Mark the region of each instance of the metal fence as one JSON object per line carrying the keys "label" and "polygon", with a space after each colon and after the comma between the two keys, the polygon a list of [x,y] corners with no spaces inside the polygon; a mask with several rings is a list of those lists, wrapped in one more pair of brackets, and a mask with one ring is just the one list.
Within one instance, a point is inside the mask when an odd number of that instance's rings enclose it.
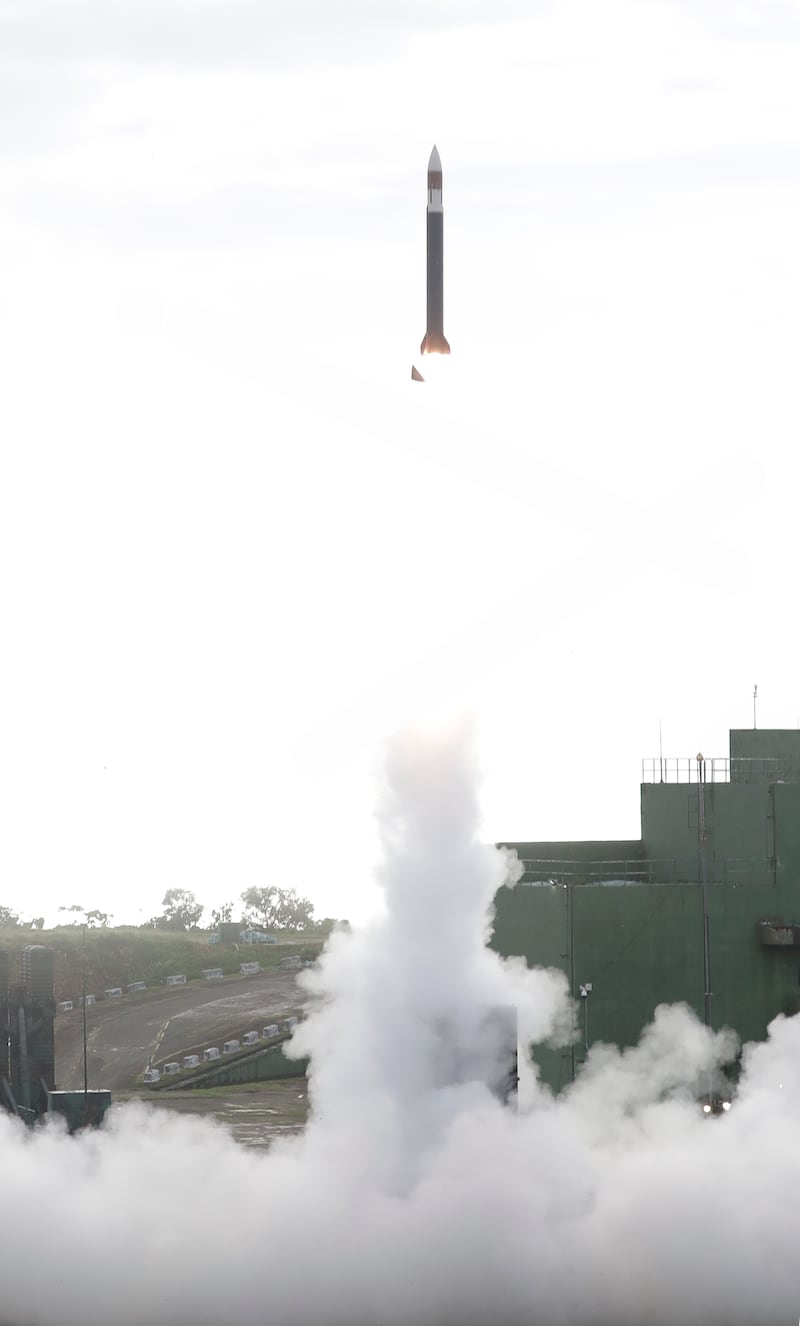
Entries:
{"label": "metal fence", "polygon": [[[548,883],[564,885],[619,884],[651,884],[698,883],[700,878],[699,857],[679,859],[674,858],[589,861],[554,859],[521,859],[524,869],[521,884]],[[774,882],[774,867],[770,858],[730,858],[708,864],[708,882],[714,884],[751,884],[766,885]]]}
{"label": "metal fence", "polygon": [[800,760],[790,757],[712,757],[708,758],[686,757],[655,757],[642,760],[642,783],[730,783],[763,784],[773,782],[800,783]]}

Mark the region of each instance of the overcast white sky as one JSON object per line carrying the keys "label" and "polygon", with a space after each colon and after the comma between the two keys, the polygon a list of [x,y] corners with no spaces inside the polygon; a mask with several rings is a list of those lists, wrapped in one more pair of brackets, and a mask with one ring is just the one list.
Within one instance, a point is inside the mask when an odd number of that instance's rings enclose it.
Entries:
{"label": "overcast white sky", "polygon": [[[209,908],[253,884],[276,882],[309,893],[321,914],[364,916],[372,909],[372,777],[380,742],[397,723],[450,702],[474,706],[481,724],[488,838],[637,837],[640,758],[657,754],[660,718],[666,754],[725,754],[728,728],[752,722],[752,684],[759,683],[759,726],[795,726],[800,713],[796,660],[798,349],[800,293],[800,5],[759,0],[597,4],[595,0],[257,3],[253,0],[28,0],[0,5],[0,356],[2,366],[0,836],[0,902],[54,918],[60,903],[83,902],[135,923],[157,911],[166,887],[190,887]],[[443,159],[445,219],[445,330],[454,353],[422,387],[408,380],[424,329],[425,167],[434,141]]]}

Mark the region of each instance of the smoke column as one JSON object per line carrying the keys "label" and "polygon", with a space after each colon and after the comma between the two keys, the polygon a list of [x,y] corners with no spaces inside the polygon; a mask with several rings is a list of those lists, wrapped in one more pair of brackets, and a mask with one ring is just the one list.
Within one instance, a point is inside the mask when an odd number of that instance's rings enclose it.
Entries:
{"label": "smoke column", "polygon": [[387,751],[378,806],[383,848],[384,913],[361,932],[334,935],[319,970],[308,976],[315,1009],[295,1035],[297,1050],[310,1053],[313,1116],[303,1136],[280,1142],[264,1157],[237,1147],[220,1128],[138,1106],[114,1108],[109,1128],[71,1140],[51,1126],[30,1133],[11,1118],[0,1118],[0,1321],[5,1326],[265,1322],[281,1326],[431,1326],[561,1326],[652,1326],[796,1324],[800,1310],[800,1270],[796,1249],[800,1196],[800,1022],[778,1018],[767,1043],[746,1049],[742,1087],[729,1115],[705,1120],[692,1096],[737,1048],[730,1033],[710,1034],[684,1007],[662,1008],[632,1050],[596,1046],[572,1091],[555,1101],[530,1076],[519,1110],[505,1108],[488,1087],[503,1049],[486,1029],[491,1011],[515,1005],[523,1042],[569,1037],[573,1018],[560,976],[502,961],[485,947],[494,892],[514,875],[514,863],[480,841],[474,737],[468,722],[434,731],[406,732]]}

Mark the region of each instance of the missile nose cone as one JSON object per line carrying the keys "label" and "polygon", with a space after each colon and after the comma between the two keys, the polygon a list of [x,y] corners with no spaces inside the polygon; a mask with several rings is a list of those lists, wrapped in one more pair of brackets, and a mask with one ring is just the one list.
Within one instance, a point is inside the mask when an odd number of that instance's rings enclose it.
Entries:
{"label": "missile nose cone", "polygon": [[442,166],[437,148],[434,144],[429,160],[428,167],[428,171],[442,173]]}

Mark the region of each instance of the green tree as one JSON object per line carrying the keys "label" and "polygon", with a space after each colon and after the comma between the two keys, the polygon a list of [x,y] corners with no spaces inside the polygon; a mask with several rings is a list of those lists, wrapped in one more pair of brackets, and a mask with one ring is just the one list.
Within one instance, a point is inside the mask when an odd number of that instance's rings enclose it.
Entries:
{"label": "green tree", "polygon": [[339,919],[327,917],[313,923],[315,931],[325,936],[329,935],[335,929],[347,931],[351,929],[350,922],[346,919]]}
{"label": "green tree", "polygon": [[277,891],[273,886],[265,887],[252,886],[240,895],[244,908],[244,918],[246,923],[259,926],[264,929],[274,928],[275,902]]}
{"label": "green tree", "polygon": [[234,904],[232,900],[222,904],[218,909],[212,909],[211,914],[212,922],[216,927],[223,923],[230,922],[232,918]]}
{"label": "green tree", "polygon": [[301,898],[293,888],[289,890],[278,890],[278,903],[276,909],[276,916],[274,927],[281,930],[300,930],[305,929],[313,925],[313,904],[306,898]]}
{"label": "green tree", "polygon": [[97,925],[107,928],[112,915],[97,909],[94,909],[85,913],[86,924],[90,927]]}
{"label": "green tree", "polygon": [[241,893],[241,899],[244,905],[246,921],[267,930],[304,929],[313,925],[313,905],[308,899],[299,897],[295,889],[279,889],[274,886],[258,887],[254,886]]}
{"label": "green tree", "polygon": [[10,908],[5,906],[0,906],[0,926],[14,927],[20,924],[20,916]]}
{"label": "green tree", "polygon": [[198,903],[193,893],[189,890],[178,888],[171,888],[165,893],[162,903],[164,910],[163,917],[153,919],[162,921],[165,929],[186,931],[197,925],[204,909],[203,905]]}
{"label": "green tree", "polygon": [[[107,927],[112,915],[97,909],[86,909],[82,904],[73,904],[69,906],[60,906],[58,911],[70,913],[75,918],[68,924],[75,925],[82,923],[90,927],[97,926]],[[83,918],[82,922],[78,920],[79,916]]]}
{"label": "green tree", "polygon": [[85,908],[80,904],[73,904],[69,906],[59,906],[59,912],[63,912],[70,913],[73,918],[68,924],[73,925],[79,924],[78,915],[85,916]]}

